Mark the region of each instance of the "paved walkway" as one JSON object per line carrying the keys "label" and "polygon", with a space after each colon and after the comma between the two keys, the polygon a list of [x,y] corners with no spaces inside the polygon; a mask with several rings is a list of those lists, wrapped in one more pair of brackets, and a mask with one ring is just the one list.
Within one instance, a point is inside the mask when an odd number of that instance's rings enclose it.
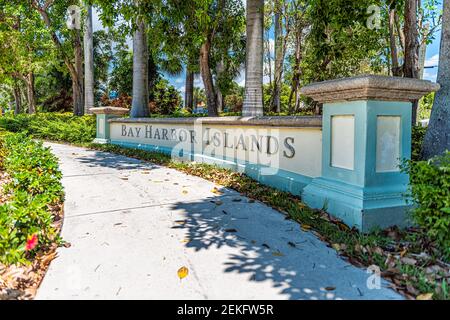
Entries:
{"label": "paved walkway", "polygon": [[[38,293],[37,299],[397,299],[402,298],[384,284],[381,290],[368,290],[366,283],[369,275],[365,271],[350,265],[338,257],[334,250],[329,248],[312,234],[301,231],[298,224],[285,220],[283,215],[260,203],[251,201],[235,192],[224,189],[224,195],[213,194],[214,183],[176,171],[116,155],[48,143],[60,160],[66,194],[65,219],[62,235],[71,244],[71,248],[61,248],[57,259],[53,261]],[[189,269],[189,275],[181,282],[176,272],[184,266]]]}

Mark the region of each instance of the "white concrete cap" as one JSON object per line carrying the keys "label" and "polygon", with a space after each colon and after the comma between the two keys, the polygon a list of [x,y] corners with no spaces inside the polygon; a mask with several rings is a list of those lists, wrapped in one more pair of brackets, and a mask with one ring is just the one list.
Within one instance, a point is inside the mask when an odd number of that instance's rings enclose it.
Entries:
{"label": "white concrete cap", "polygon": [[404,101],[408,102],[418,100],[428,93],[440,90],[440,85],[429,81],[407,78],[393,77],[374,75],[364,75],[362,76],[333,80],[316,83],[306,86],[301,89],[301,93],[306,96],[311,98],[320,103],[327,103],[347,101],[371,100],[388,101]]}
{"label": "white concrete cap", "polygon": [[103,114],[114,115],[118,115],[120,116],[129,114],[130,110],[125,108],[115,107],[101,107],[97,108],[91,108],[90,111],[94,114]]}

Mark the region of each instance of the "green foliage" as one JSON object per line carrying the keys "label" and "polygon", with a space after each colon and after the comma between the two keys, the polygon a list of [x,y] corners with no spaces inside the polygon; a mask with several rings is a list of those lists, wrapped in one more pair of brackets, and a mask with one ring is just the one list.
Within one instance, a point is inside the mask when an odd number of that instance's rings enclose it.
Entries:
{"label": "green foliage", "polygon": [[[44,249],[54,243],[59,241],[59,237],[53,225],[54,217],[49,208],[59,203],[63,197],[63,188],[61,184],[62,175],[58,168],[58,161],[51,153],[49,149],[43,147],[42,143],[34,141],[23,134],[11,134],[0,138],[0,152],[4,154],[0,160],[4,169],[12,179],[6,186],[4,191],[11,195],[7,203],[0,206],[0,262],[7,264],[24,264],[38,250]],[[37,247],[29,251],[25,249],[28,237],[37,235],[38,243]]]}
{"label": "green foliage", "polygon": [[417,161],[421,160],[422,147],[427,129],[423,127],[419,126],[414,126],[412,129],[412,159],[413,161]]}
{"label": "green foliage", "polygon": [[439,245],[446,259],[450,259],[450,162],[450,151],[443,155],[427,161],[411,161],[404,164],[403,170],[409,173],[411,178],[410,185],[410,193],[417,207],[413,210],[412,215],[416,223],[426,231],[430,239]]}
{"label": "green foliage", "polygon": [[62,141],[76,143],[90,142],[95,138],[96,132],[95,117],[91,116],[77,117],[67,113],[62,114],[56,113],[40,113],[35,115],[28,115],[22,114],[15,117],[10,115],[4,117],[0,117],[0,127],[12,132],[26,132],[37,138],[55,141]]}
{"label": "green foliage", "polygon": [[370,30],[366,25],[370,14],[366,13],[370,5],[378,5],[380,1],[366,0],[314,0],[309,2],[308,14],[311,25],[311,29],[308,35],[306,53],[305,58],[302,63],[303,75],[305,83],[320,81],[349,76],[366,72],[374,72],[370,67],[376,65],[385,44],[382,40],[384,36],[381,30]]}
{"label": "green foliage", "polygon": [[430,119],[431,115],[431,111],[433,106],[435,96],[434,92],[427,95],[423,98],[420,100],[418,118],[420,120]]}
{"label": "green foliage", "polygon": [[182,98],[179,92],[165,79],[160,79],[156,84],[153,90],[153,101],[150,102],[150,111],[152,114],[155,113],[163,115],[167,115],[175,113],[175,111],[182,107]]}

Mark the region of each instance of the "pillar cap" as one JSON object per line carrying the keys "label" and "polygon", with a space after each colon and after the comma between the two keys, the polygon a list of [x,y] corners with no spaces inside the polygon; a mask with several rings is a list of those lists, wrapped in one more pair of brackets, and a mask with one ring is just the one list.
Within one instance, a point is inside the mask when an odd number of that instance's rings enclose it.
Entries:
{"label": "pillar cap", "polygon": [[126,108],[114,107],[99,107],[97,108],[91,108],[90,111],[94,114],[98,115],[101,114],[112,115],[116,115],[121,116],[129,114],[130,110]]}
{"label": "pillar cap", "polygon": [[315,83],[302,88],[301,93],[306,96],[311,98],[320,103],[331,103],[349,101],[371,100],[386,101],[394,101],[411,102],[419,99],[431,92],[439,91],[441,85],[429,81],[407,78],[394,77],[374,75],[364,75],[355,77],[334,80]]}

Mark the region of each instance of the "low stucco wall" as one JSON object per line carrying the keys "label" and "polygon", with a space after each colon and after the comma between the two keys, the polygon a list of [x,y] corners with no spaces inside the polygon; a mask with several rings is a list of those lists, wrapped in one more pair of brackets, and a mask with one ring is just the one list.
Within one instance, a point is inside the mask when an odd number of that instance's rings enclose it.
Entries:
{"label": "low stucco wall", "polygon": [[228,117],[224,118],[176,118],[138,119],[118,118],[109,120],[111,144],[164,152],[178,158],[215,164],[245,173],[262,182],[296,194],[301,194],[303,188],[315,178],[321,176],[322,164],[322,117],[269,117],[251,118]]}

